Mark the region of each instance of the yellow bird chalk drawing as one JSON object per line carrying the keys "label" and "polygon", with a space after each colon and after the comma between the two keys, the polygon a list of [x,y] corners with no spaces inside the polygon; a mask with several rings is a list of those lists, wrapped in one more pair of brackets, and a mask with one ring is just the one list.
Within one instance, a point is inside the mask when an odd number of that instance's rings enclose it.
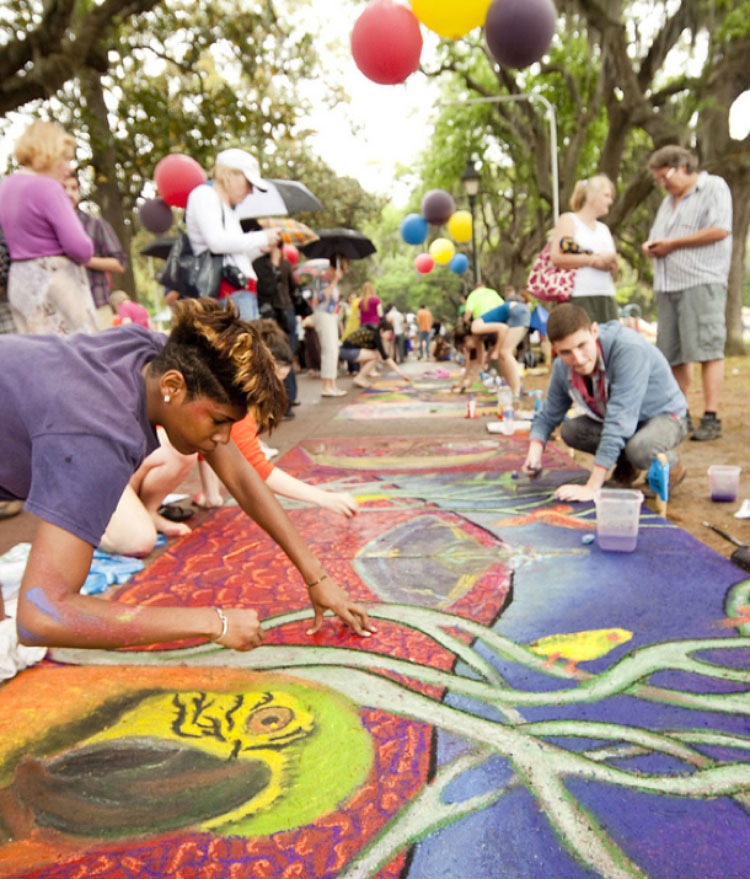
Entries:
{"label": "yellow bird chalk drawing", "polygon": [[571,633],[564,633],[545,636],[529,643],[528,647],[535,654],[548,657],[546,664],[551,664],[560,658],[567,661],[566,671],[574,671],[578,662],[591,661],[604,656],[621,644],[631,640],[633,633],[620,628],[604,628]]}

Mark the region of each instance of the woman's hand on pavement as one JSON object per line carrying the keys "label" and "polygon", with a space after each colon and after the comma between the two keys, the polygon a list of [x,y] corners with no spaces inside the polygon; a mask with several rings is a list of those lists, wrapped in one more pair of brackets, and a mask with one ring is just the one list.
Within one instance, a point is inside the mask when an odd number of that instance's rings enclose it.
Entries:
{"label": "woman's hand on pavement", "polygon": [[317,633],[323,624],[324,612],[329,609],[358,634],[364,637],[368,637],[376,631],[365,610],[351,600],[347,592],[327,575],[309,590],[310,598],[315,614],[313,625],[306,633],[310,635]]}
{"label": "woman's hand on pavement", "polygon": [[[227,620],[226,632],[220,637],[220,630],[212,640],[228,648],[240,651],[248,651],[262,645],[264,635],[257,612],[253,609],[235,608],[226,608],[222,610]],[[217,613],[217,626],[223,626],[221,620]]]}
{"label": "woman's hand on pavement", "polygon": [[322,505],[330,511],[346,516],[348,518],[355,516],[359,511],[359,506],[357,501],[351,494],[344,492],[338,492],[326,491],[324,500]]}

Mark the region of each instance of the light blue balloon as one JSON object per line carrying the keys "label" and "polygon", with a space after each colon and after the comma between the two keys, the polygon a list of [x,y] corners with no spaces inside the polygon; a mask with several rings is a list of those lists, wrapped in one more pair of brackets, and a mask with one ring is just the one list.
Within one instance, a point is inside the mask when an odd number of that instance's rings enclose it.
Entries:
{"label": "light blue balloon", "polygon": [[451,259],[449,263],[449,269],[454,273],[458,275],[463,274],[468,269],[469,263],[468,257],[462,253],[456,253]]}
{"label": "light blue balloon", "polygon": [[406,244],[417,245],[424,243],[428,233],[428,223],[422,215],[418,214],[408,214],[402,222],[400,228],[401,235]]}

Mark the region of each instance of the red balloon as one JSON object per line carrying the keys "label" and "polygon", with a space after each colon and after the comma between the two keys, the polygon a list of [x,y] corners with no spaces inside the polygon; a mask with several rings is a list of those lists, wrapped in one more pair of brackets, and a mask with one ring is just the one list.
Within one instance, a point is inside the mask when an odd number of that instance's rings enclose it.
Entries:
{"label": "red balloon", "polygon": [[284,244],[282,247],[282,251],[283,255],[291,265],[295,266],[299,262],[300,254],[296,246],[289,244]]}
{"label": "red balloon", "polygon": [[157,164],[154,171],[154,180],[160,196],[168,205],[181,208],[186,206],[188,196],[193,189],[207,181],[206,173],[197,161],[187,156],[175,153],[162,158]]}
{"label": "red balloon", "polygon": [[354,25],[350,39],[352,55],[357,66],[366,77],[379,84],[394,84],[401,83],[418,68],[422,47],[422,37],[419,22],[410,9],[388,0],[371,0]]}
{"label": "red balloon", "polygon": [[436,225],[441,225],[447,222],[454,212],[456,208],[454,199],[451,195],[443,190],[436,189],[428,192],[424,197],[421,204],[422,214],[429,224]]}
{"label": "red balloon", "polygon": [[429,274],[433,269],[435,265],[435,261],[429,253],[420,253],[415,259],[414,264],[417,271],[422,274]]}
{"label": "red balloon", "polygon": [[548,50],[555,32],[557,15],[552,0],[493,0],[489,8],[485,24],[485,38],[491,54],[503,66],[515,69],[522,69],[540,60]]}

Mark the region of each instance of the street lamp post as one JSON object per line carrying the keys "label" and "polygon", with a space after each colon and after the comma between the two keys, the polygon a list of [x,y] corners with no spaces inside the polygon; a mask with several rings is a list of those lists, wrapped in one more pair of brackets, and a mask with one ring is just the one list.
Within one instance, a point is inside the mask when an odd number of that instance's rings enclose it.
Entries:
{"label": "street lamp post", "polygon": [[467,160],[466,168],[461,177],[461,181],[468,197],[472,224],[471,229],[472,260],[474,280],[474,284],[477,285],[479,281],[479,268],[477,258],[477,253],[475,227],[475,209],[476,199],[480,189],[481,178],[475,166],[471,160]]}

